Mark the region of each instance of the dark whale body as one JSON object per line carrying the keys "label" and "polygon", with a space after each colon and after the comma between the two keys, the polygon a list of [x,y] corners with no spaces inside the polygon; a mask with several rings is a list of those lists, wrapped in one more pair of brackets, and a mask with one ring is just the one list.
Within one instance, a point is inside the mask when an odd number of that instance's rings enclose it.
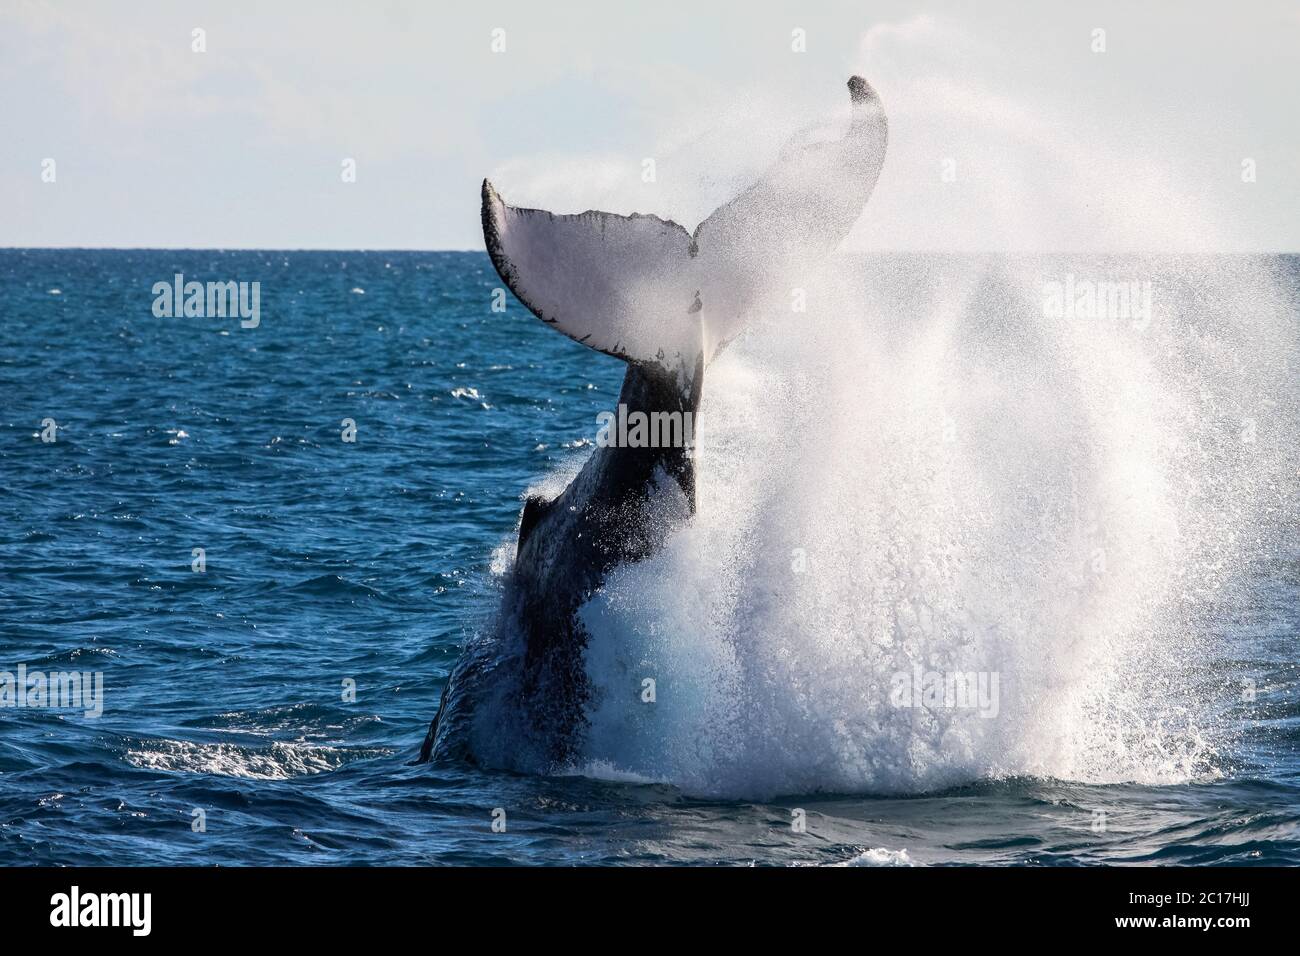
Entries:
{"label": "dark whale body", "polygon": [[[574,613],[601,584],[607,571],[618,564],[638,560],[653,552],[666,529],[644,522],[649,490],[666,479],[676,483],[694,513],[694,471],[689,448],[597,447],[575,480],[553,501],[530,496],[521,513],[516,561],[505,586],[509,605],[498,625],[511,627],[523,645],[516,700],[522,724],[534,730],[546,726],[530,752],[547,764],[562,765],[573,757],[573,744],[580,739],[589,692],[581,661],[587,638]],[[700,389],[685,397],[660,370],[630,365],[618,400],[631,411],[697,412]],[[421,750],[421,761],[432,756],[443,718],[473,704],[469,697],[476,673],[484,666],[471,652],[459,663]]]}
{"label": "dark whale body", "polygon": [[[879,100],[866,82],[855,76],[849,82],[854,115],[844,138],[788,150],[760,182],[714,213],[692,233],[659,217],[588,212],[571,217],[506,206],[488,181],[483,183],[483,224],[487,249],[497,271],[519,300],[543,321],[588,346],[619,357],[628,363],[618,402],[630,413],[698,414],[706,366],[745,325],[773,276],[791,272],[803,260],[823,258],[847,235],[873,188],[884,156],[887,128]],[[461,758],[521,769],[546,771],[570,766],[580,754],[592,691],[584,669],[589,637],[577,614],[613,567],[653,555],[665,537],[695,510],[695,455],[688,438],[680,443],[648,447],[598,446],[569,486],[555,498],[528,497],[520,517],[516,558],[503,584],[502,606],[490,630],[466,649],[451,676],[418,758]]]}

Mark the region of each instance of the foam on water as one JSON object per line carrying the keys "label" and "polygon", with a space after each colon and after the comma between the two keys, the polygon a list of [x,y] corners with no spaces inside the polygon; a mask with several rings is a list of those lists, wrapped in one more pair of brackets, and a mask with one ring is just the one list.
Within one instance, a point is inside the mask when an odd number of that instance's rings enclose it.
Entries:
{"label": "foam on water", "polygon": [[829,865],[836,867],[906,867],[914,865],[906,850],[891,850],[887,848],[871,848],[864,851],[847,861]]}
{"label": "foam on water", "polygon": [[353,760],[379,756],[388,752],[377,748],[341,748],[301,742],[273,742],[263,747],[252,747],[229,743],[204,743],[181,740],[162,739],[144,741],[126,750],[124,760],[133,766],[153,770],[265,780],[280,780],[332,771]]}

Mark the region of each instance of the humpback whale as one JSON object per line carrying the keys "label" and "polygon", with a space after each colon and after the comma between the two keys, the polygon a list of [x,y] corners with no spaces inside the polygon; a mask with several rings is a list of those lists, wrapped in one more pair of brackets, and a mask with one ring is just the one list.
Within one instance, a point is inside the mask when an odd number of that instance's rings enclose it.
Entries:
{"label": "humpback whale", "polygon": [[[830,255],[856,222],[878,179],[887,143],[887,122],[878,96],[864,78],[849,79],[850,122],[838,139],[790,143],[758,182],[708,216],[693,232],[655,215],[622,216],[593,210],[570,216],[507,205],[489,180],[482,184],[482,224],[487,251],[498,273],[520,302],[546,324],[585,345],[628,363],[618,400],[620,412],[696,417],[707,367],[750,320],[774,282]],[[465,649],[448,682],[417,761],[455,757],[516,769],[549,771],[567,767],[580,753],[590,692],[583,665],[589,637],[577,614],[613,567],[650,556],[678,521],[688,519],[695,509],[695,451],[689,438],[679,442],[598,446],[569,486],[556,497],[528,496],[520,514],[515,562],[503,583],[502,602],[492,627]]]}

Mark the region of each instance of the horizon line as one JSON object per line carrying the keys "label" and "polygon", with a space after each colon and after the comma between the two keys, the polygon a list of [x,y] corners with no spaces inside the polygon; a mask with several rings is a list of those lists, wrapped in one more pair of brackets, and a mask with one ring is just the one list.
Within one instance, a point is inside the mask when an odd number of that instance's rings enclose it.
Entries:
{"label": "horizon line", "polygon": [[[118,246],[96,245],[21,246],[0,244],[0,252],[48,251],[117,252],[259,252],[282,253],[425,253],[430,254],[453,253],[476,253],[487,255],[487,248],[344,247],[240,246]],[[1300,249],[1214,250],[1170,250],[1072,249],[991,249],[880,248],[864,250],[843,250],[849,254],[954,255],[1116,255],[1139,256],[1300,256]]]}

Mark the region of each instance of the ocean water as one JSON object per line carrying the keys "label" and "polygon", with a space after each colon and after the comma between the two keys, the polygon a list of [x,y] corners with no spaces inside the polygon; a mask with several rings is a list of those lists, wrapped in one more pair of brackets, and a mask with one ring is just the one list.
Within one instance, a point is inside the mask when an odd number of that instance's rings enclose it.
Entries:
{"label": "ocean water", "polygon": [[[60,864],[1264,864],[1300,864],[1300,552],[1296,539],[1296,346],[1300,265],[1296,258],[1008,262],[994,258],[868,257],[843,264],[837,302],[740,343],[707,375],[701,419],[700,514],[659,557],[617,573],[585,611],[604,648],[589,663],[599,693],[587,761],[560,775],[510,773],[470,764],[411,765],[452,665],[495,608],[524,491],[568,475],[592,449],[597,413],[613,406],[623,366],[549,331],[511,298],[503,314],[489,308],[499,280],[483,253],[0,250],[0,669],[102,673],[103,716],[68,708],[0,707],[0,864]],[[1147,276],[1156,289],[1151,319],[1066,323],[1034,312],[1043,278]],[[882,685],[911,666],[1001,675],[999,716],[886,706]],[[244,330],[236,317],[155,318],[151,287],[179,272],[188,278],[260,280],[260,326]],[[654,717],[619,687],[649,668],[662,677]]]}

